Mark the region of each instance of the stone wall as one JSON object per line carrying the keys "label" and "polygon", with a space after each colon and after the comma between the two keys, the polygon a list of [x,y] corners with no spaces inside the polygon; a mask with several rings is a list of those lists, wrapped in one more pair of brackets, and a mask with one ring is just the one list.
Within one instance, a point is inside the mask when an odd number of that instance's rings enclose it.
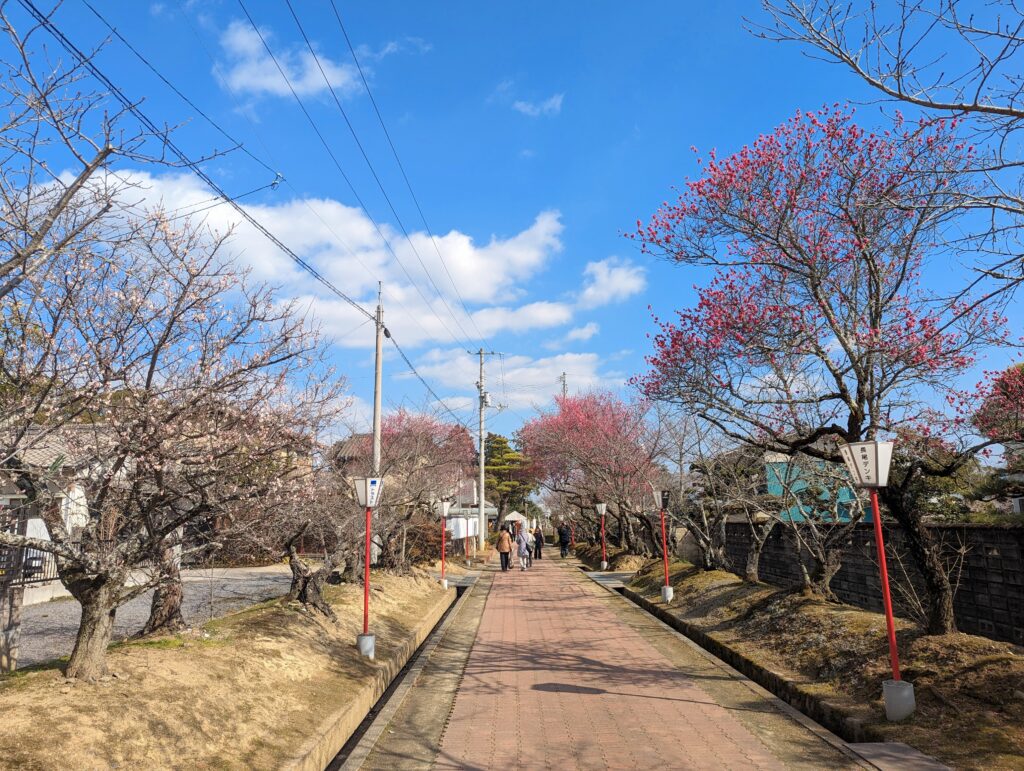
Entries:
{"label": "stone wall", "polygon": [[[1024,645],[1024,527],[977,525],[934,525],[931,529],[941,543],[956,591],[954,603],[957,623],[961,631]],[[846,545],[842,566],[832,583],[833,590],[842,601],[870,610],[882,611],[882,604],[873,529],[870,524],[860,524],[854,530]],[[887,559],[894,602],[898,615],[914,618],[920,614],[915,609],[924,598],[920,577],[904,547],[902,529],[895,525],[885,525]],[[801,578],[799,563],[794,559],[795,548],[786,528],[777,525],[764,546],[760,562],[760,580],[783,586],[799,585]],[[727,525],[727,551],[734,571],[742,575],[750,535],[746,522],[732,522]]]}

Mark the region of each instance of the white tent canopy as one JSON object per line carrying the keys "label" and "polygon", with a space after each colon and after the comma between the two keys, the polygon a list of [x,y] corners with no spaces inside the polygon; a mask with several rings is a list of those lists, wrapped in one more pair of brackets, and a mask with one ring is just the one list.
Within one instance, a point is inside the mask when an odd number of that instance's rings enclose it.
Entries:
{"label": "white tent canopy", "polygon": [[510,521],[521,522],[528,522],[527,517],[516,511],[512,511],[510,514],[506,514],[503,521],[510,522]]}

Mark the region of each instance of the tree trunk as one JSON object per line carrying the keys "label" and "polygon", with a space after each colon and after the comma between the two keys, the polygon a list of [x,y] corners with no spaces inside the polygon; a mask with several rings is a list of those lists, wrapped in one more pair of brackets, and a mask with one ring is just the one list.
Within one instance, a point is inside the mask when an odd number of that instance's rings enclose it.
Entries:
{"label": "tree trunk", "polygon": [[180,547],[163,547],[161,555],[161,579],[153,596],[149,618],[138,636],[145,636],[160,633],[170,634],[178,632],[187,627],[181,612],[183,596],[180,568]]}
{"label": "tree trunk", "polygon": [[0,583],[0,674],[6,674],[15,671],[17,667],[17,663],[24,587],[4,586]]}
{"label": "tree trunk", "polygon": [[759,562],[764,544],[777,523],[776,519],[770,519],[766,522],[758,524],[748,518],[751,535],[751,541],[747,551],[744,575],[744,580],[749,583],[759,583]]}
{"label": "tree trunk", "polygon": [[914,504],[902,491],[908,486],[905,482],[900,488],[893,488],[885,498],[885,502],[903,530],[905,546],[923,579],[927,595],[927,605],[926,634],[933,635],[953,634],[957,631],[953,604],[954,594],[945,564],[942,560],[939,543],[924,523]]}
{"label": "tree trunk", "polygon": [[814,555],[815,563],[814,573],[810,577],[810,588],[816,594],[830,601],[837,602],[837,598],[831,589],[831,581],[841,566],[841,552],[836,549],[825,549],[822,553]]}
{"label": "tree trunk", "polygon": [[76,581],[69,589],[82,606],[82,615],[74,647],[66,669],[66,677],[94,681],[107,673],[106,652],[112,638],[116,609],[114,602],[114,592],[107,578],[103,576],[88,580]]}

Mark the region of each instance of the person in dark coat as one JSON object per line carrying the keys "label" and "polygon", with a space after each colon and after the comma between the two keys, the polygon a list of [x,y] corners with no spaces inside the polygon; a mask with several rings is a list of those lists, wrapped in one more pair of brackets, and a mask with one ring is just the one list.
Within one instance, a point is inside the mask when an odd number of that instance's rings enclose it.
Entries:
{"label": "person in dark coat", "polygon": [[542,548],[544,541],[544,533],[539,523],[534,532],[534,558],[540,561],[542,553]]}
{"label": "person in dark coat", "polygon": [[568,555],[569,548],[571,540],[571,532],[569,526],[564,523],[559,526],[558,530],[559,542],[561,557],[564,558]]}

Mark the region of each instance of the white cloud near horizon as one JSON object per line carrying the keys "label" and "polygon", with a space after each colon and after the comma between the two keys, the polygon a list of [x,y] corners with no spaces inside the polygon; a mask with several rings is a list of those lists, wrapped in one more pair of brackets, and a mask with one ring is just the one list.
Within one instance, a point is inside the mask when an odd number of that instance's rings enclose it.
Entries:
{"label": "white cloud near horizon", "polygon": [[564,97],[564,93],[557,93],[546,99],[538,102],[534,102],[525,100],[517,100],[513,102],[512,107],[515,110],[530,117],[536,117],[554,115],[558,115],[561,111]]}
{"label": "white cloud near horizon", "polygon": [[[291,94],[288,84],[267,52],[259,35],[247,21],[233,20],[221,34],[220,43],[225,59],[217,64],[213,72],[220,83],[233,92],[250,96],[287,96]],[[318,52],[317,56],[324,71],[322,75],[312,54],[306,49],[276,47],[275,56],[299,97],[315,95],[327,90],[324,73],[331,87],[341,94],[346,95],[356,92],[361,88],[355,65],[335,61]],[[272,32],[261,27],[260,34],[272,45]]]}
{"label": "white cloud near horizon", "polygon": [[[505,356],[501,366],[489,366],[488,390],[492,393],[492,402],[506,404],[513,409],[539,408],[551,402],[551,398],[562,391],[558,377],[565,371],[570,394],[601,388],[613,388],[621,385],[625,378],[619,373],[601,372],[602,358],[596,353],[562,353],[552,356],[536,358],[525,355]],[[417,368],[424,377],[445,387],[462,390],[476,381],[478,373],[478,360],[460,349],[433,349],[425,353],[416,363]],[[450,397],[442,397],[447,404]]]}

